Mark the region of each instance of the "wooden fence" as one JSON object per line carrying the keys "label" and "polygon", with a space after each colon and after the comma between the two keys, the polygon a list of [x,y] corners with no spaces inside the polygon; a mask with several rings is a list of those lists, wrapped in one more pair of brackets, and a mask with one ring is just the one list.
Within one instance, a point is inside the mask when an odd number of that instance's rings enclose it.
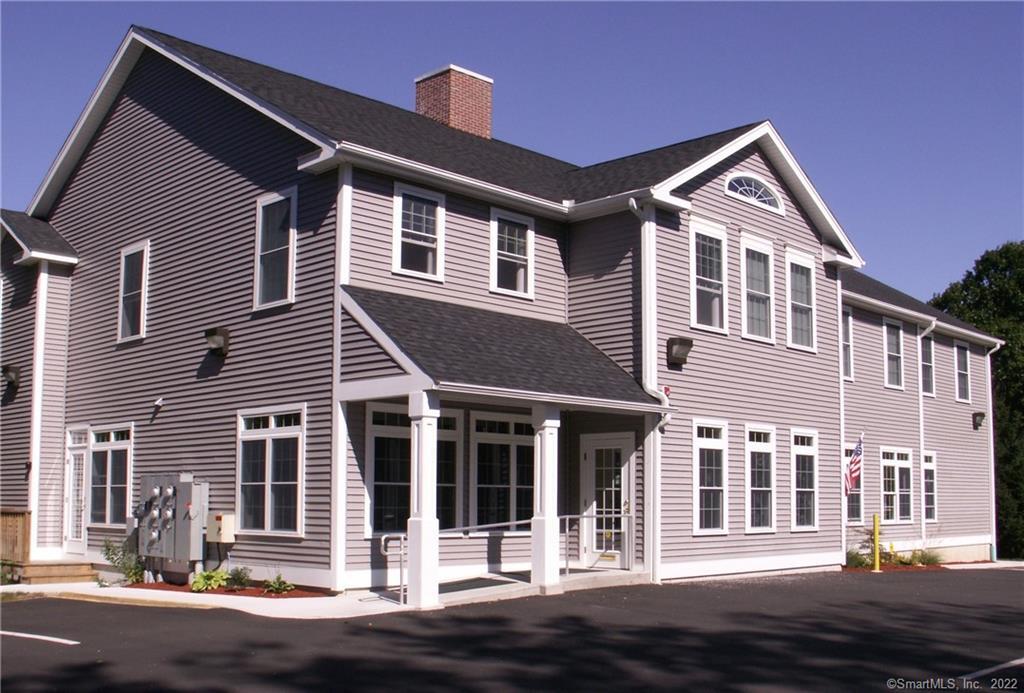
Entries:
{"label": "wooden fence", "polygon": [[0,510],[0,556],[3,560],[21,563],[27,563],[29,556],[30,534],[30,512]]}

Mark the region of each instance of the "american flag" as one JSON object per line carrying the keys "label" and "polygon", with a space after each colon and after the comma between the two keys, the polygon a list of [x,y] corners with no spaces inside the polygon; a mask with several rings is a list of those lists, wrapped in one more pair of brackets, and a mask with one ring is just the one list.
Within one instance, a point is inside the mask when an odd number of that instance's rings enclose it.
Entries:
{"label": "american flag", "polygon": [[853,450],[852,454],[849,460],[845,479],[846,483],[845,488],[847,496],[856,487],[860,477],[863,451],[863,442],[864,434],[861,433],[857,444]]}

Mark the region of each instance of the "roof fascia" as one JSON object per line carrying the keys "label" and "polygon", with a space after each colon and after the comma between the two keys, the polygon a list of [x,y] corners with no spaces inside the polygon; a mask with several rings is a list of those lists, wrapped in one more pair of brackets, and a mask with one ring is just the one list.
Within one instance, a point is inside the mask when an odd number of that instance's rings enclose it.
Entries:
{"label": "roof fascia", "polygon": [[147,47],[210,83],[323,149],[334,149],[336,142],[329,137],[242,89],[203,66],[162,43],[144,35],[133,27],[126,35],[77,121],[30,203],[27,213],[31,216],[43,218],[48,216],[57,197],[92,137],[99,128],[143,50]]}
{"label": "roof fascia", "polygon": [[418,382],[418,386],[412,386],[415,390],[434,389],[436,382],[414,362],[369,315],[343,287],[339,290],[341,307],[350,315],[408,375],[413,376]]}
{"label": "roof fascia", "polygon": [[653,402],[649,404],[572,395],[508,389],[503,388],[441,381],[436,389],[441,393],[484,397],[491,400],[499,398],[536,403],[544,402],[569,406],[584,409],[624,411],[651,413],[661,413],[670,412],[672,408],[667,408]]}
{"label": "roof fascia", "polygon": [[31,250],[18,236],[10,225],[5,221],[0,220],[0,227],[16,241],[22,250],[22,254],[14,263],[18,265],[32,265],[43,260],[71,265],[76,265],[79,261],[77,257]]}
{"label": "roof fascia", "polygon": [[845,289],[842,293],[843,304],[864,308],[883,315],[895,316],[923,327],[933,327],[935,332],[965,339],[988,346],[1004,345],[1003,340],[955,326],[929,315],[897,306],[893,304],[857,294]]}
{"label": "roof fascia", "polygon": [[828,235],[833,242],[846,252],[853,267],[863,267],[864,261],[843,230],[771,123],[766,121],[679,172],[654,186],[655,191],[668,192],[697,176],[753,143],[760,143],[773,164],[780,170],[784,180],[802,205],[808,212],[813,222]]}

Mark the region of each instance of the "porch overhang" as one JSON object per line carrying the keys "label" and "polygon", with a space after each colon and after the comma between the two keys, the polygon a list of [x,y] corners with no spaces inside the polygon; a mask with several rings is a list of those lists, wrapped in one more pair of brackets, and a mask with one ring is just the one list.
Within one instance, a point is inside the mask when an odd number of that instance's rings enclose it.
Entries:
{"label": "porch overhang", "polygon": [[341,290],[341,307],[387,354],[403,373],[342,383],[338,391],[340,400],[368,400],[427,390],[466,401],[503,401],[524,406],[545,403],[567,409],[648,413],[663,413],[669,410],[644,390],[637,380],[570,326],[563,323],[505,314],[479,308],[360,287],[345,286]]}

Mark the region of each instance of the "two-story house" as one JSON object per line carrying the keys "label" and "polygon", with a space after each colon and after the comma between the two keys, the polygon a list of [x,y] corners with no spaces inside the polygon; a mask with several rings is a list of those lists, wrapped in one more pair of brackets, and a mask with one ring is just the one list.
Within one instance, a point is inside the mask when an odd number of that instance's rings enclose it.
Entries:
{"label": "two-story house", "polygon": [[[452,65],[418,78],[414,113],[146,29],[132,28],[27,210],[3,213],[3,431],[1,503],[7,515],[24,518],[31,559],[99,560],[102,543],[130,531],[142,473],[190,471],[210,483],[210,507],[237,516],[237,539],[217,558],[299,583],[340,590],[398,583],[398,560],[380,551],[386,535],[407,537],[410,604],[436,606],[440,581],[525,569],[542,593],[561,589],[560,568],[618,570],[649,580],[841,566],[848,542],[842,453],[863,429],[867,449],[857,520],[881,511],[907,546],[992,546],[991,415],[962,430],[963,412],[989,406],[986,353],[1000,342],[878,284],[854,272],[864,262],[772,125],[765,121],[584,168],[491,138],[491,79]],[[901,320],[899,390],[871,375],[892,357],[880,330]],[[917,347],[931,334],[934,401],[916,397]],[[955,357],[967,374],[969,408],[945,396],[960,374],[941,365]],[[928,526],[928,497],[942,522]],[[914,496],[905,522],[904,493]]]}

